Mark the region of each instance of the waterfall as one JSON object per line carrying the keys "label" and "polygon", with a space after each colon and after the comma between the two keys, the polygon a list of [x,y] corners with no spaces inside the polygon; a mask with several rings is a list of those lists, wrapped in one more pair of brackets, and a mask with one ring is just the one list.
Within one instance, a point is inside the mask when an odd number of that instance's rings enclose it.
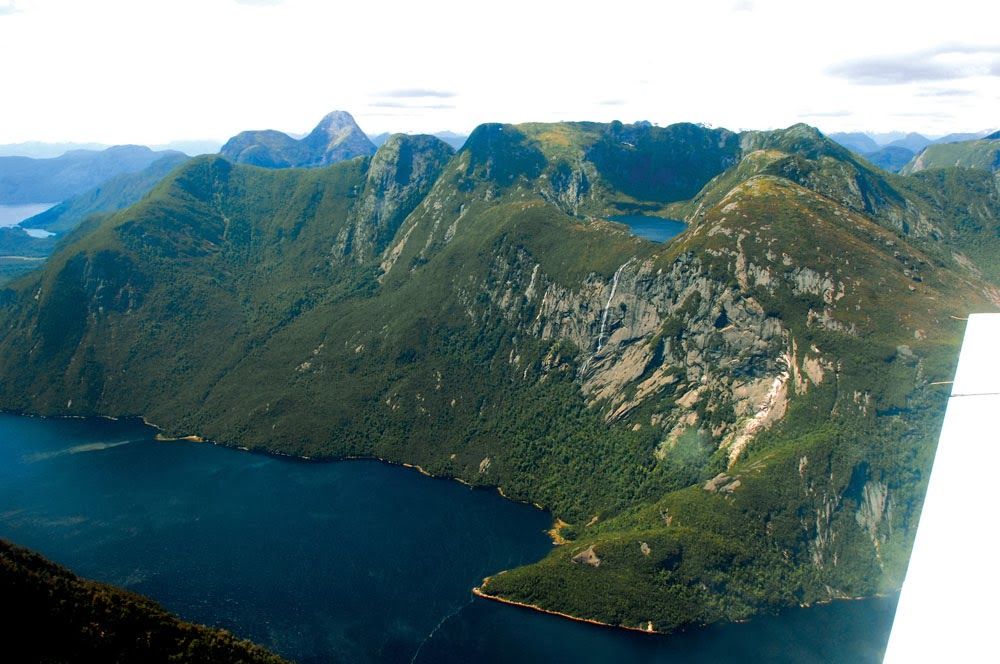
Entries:
{"label": "waterfall", "polygon": [[634,259],[629,259],[616,270],[613,277],[611,291],[608,299],[602,314],[600,329],[597,342],[597,353],[603,348],[603,341],[607,320],[609,310],[613,299],[615,295],[620,276],[623,269]]}

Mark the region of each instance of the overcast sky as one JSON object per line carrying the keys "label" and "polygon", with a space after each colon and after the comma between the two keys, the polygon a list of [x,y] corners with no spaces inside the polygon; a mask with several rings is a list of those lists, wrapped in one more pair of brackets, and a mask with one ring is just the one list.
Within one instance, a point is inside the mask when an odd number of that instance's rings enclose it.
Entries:
{"label": "overcast sky", "polygon": [[1000,3],[990,0],[951,0],[933,3],[908,0],[774,0],[557,2],[549,0],[505,0],[501,2],[237,0],[0,0],[0,144],[30,140],[159,143],[180,139],[223,139],[244,129],[272,128],[305,133],[330,109],[351,111],[366,132],[469,130],[483,121],[646,120],[662,125],[687,120],[738,129],[780,127],[804,120],[826,131],[896,129],[936,134],[1000,127]]}

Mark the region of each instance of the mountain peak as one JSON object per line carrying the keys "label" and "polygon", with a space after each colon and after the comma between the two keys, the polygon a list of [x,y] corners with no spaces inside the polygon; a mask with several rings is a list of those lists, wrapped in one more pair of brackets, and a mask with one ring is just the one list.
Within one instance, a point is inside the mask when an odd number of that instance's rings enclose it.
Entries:
{"label": "mountain peak", "polygon": [[781,131],[785,136],[815,139],[822,139],[826,137],[820,130],[813,126],[805,123],[796,123]]}
{"label": "mountain peak", "polygon": [[340,110],[334,110],[323,117],[313,131],[338,131],[345,128],[358,128],[356,121],[350,113]]}
{"label": "mountain peak", "polygon": [[747,132],[741,135],[744,150],[748,152],[759,149],[772,149],[813,159],[822,154],[839,158],[844,158],[849,153],[840,144],[828,138],[821,132],[813,126],[802,123],[797,123],[786,128],[766,131],[755,131]]}
{"label": "mountain peak", "polygon": [[367,139],[351,114],[345,111],[338,110],[327,114],[321,120],[304,140],[311,141],[324,141],[328,143],[337,142],[353,135],[363,136]]}
{"label": "mountain peak", "polygon": [[242,132],[228,141],[221,150],[222,155],[238,163],[246,163],[269,168],[302,167],[319,167],[359,156],[371,156],[375,151],[375,146],[362,131],[349,113],[337,110],[327,114],[305,138],[297,140],[280,131],[268,130]]}

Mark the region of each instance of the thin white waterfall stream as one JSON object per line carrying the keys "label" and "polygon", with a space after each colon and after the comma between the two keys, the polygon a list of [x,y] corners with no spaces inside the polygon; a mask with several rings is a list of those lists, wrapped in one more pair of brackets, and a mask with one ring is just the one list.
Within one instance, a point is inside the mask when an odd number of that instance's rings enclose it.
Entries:
{"label": "thin white waterfall stream", "polygon": [[629,259],[617,269],[613,276],[611,292],[603,311],[601,321],[600,329],[597,342],[597,353],[603,348],[603,339],[605,331],[609,309],[616,292],[620,276],[623,269],[634,259]]}

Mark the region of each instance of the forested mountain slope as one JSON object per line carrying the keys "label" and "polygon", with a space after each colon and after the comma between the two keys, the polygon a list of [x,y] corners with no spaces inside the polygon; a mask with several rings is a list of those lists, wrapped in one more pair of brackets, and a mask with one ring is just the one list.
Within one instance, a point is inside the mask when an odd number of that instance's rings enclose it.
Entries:
{"label": "forested mountain slope", "polygon": [[152,663],[156,662],[255,663],[280,664],[283,660],[264,649],[224,631],[181,621],[146,598],[111,586],[86,580],[30,551],[0,540],[0,585],[3,589],[4,622],[0,633],[4,636],[2,649],[10,661]]}
{"label": "forested mountain slope", "polygon": [[186,155],[178,153],[170,153],[158,159],[145,168],[137,172],[122,174],[101,183],[94,188],[78,194],[39,214],[18,224],[25,228],[36,228],[59,234],[73,230],[91,215],[118,211],[137,202],[151,190],[158,182],[175,168],[189,159]]}
{"label": "forested mountain slope", "polygon": [[[375,153],[322,168],[265,170],[212,157],[195,158],[171,174],[146,198],[61,246],[45,268],[0,292],[0,405],[6,409],[49,414],[143,415],[175,434],[198,434],[223,443],[313,457],[375,456],[488,486],[552,510],[567,541],[542,562],[492,577],[481,592],[613,624],[665,630],[693,622],[743,618],[774,607],[887,591],[901,582],[947,392],[930,383],[950,379],[966,312],[997,308],[996,270],[989,264],[997,206],[995,181],[888,176],[802,124],[776,132],[732,132],[692,125],[567,123],[480,126],[457,153],[434,137],[393,136]],[[690,228],[666,246],[638,239],[604,217],[637,212],[685,218]]]}

